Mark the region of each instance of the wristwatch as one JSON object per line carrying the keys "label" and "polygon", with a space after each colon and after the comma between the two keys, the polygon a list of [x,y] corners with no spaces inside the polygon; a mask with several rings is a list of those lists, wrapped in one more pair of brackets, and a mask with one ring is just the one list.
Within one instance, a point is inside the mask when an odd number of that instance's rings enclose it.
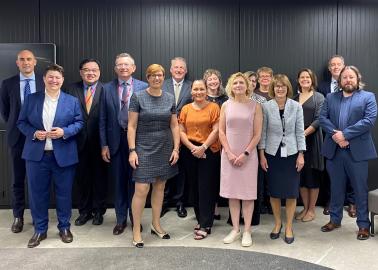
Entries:
{"label": "wristwatch", "polygon": [[130,148],[129,151],[129,153],[135,152],[137,150],[134,148]]}

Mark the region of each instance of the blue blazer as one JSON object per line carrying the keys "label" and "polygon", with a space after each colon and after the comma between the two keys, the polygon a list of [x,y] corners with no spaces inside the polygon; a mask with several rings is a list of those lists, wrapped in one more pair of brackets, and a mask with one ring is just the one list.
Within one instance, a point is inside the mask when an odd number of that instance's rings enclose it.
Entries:
{"label": "blue blazer", "polygon": [[[61,91],[58,102],[55,117],[53,122],[53,126],[62,128],[64,131],[64,136],[61,138],[52,140],[54,155],[59,166],[64,167],[76,164],[78,161],[77,147],[76,143],[75,136],[83,126],[83,118],[81,112],[79,100],[72,96]],[[27,96],[22,107],[19,118],[17,122],[17,126],[19,129],[26,137],[25,143],[22,155],[23,159],[31,161],[41,161],[44,154],[45,141],[41,141],[34,138],[34,133],[38,130],[44,130],[42,117],[43,111],[43,107],[45,96],[45,92],[38,92]]]}
{"label": "blue blazer", "polygon": [[[19,130],[16,125],[19,115],[21,108],[20,85],[20,76],[19,74],[3,81],[0,91],[0,109],[1,115],[3,119],[6,123],[6,133],[7,137],[8,145],[12,147],[15,146],[19,139],[21,134]],[[41,75],[35,74],[36,90],[37,92],[44,91],[45,86]]]}
{"label": "blue blazer", "polygon": [[[351,153],[352,156],[355,161],[362,161],[376,158],[377,154],[372,137],[371,132],[377,117],[377,106],[375,96],[373,93],[362,90],[358,90],[353,94],[350,106],[349,117],[347,122],[348,126],[342,131],[346,140],[348,140]],[[326,158],[331,159],[334,157],[337,146],[337,144],[332,140],[333,130],[339,130],[339,118],[341,101],[343,96],[343,91],[338,92],[327,95],[319,117],[320,124],[326,136],[323,144],[322,153]]]}
{"label": "blue blazer", "polygon": [[[108,146],[110,151],[111,155],[115,154],[118,150],[120,144],[121,134],[120,130],[121,128],[118,121],[118,117],[120,110],[120,102],[118,90],[118,79],[114,79],[114,80],[104,84],[100,99],[100,116],[99,121],[100,139],[101,147]],[[138,79],[133,79],[133,92],[137,92],[146,89],[148,86],[148,84],[142,81],[136,80]]]}

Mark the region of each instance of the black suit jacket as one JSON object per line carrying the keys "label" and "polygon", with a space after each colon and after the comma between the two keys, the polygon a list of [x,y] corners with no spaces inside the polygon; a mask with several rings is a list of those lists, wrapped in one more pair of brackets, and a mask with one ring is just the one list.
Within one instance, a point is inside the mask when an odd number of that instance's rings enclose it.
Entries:
{"label": "black suit jacket", "polygon": [[[16,145],[22,135],[16,125],[19,115],[21,108],[20,85],[20,76],[19,74],[4,80],[1,86],[0,91],[0,109],[1,115],[3,119],[6,123],[6,133],[9,147],[12,147]],[[35,74],[36,91],[44,91],[45,87],[43,80],[41,75]]]}
{"label": "black suit jacket", "polygon": [[[182,86],[178,100],[178,103],[176,107],[177,113],[178,116],[183,106],[187,104],[192,102],[191,88],[192,82],[185,79]],[[174,96],[175,96],[174,89],[173,80],[174,79],[170,78],[165,80],[162,87],[163,91],[166,91]]]}
{"label": "black suit jacket", "polygon": [[83,116],[84,122],[84,127],[77,136],[77,143],[79,152],[83,150],[86,143],[90,143],[91,147],[101,148],[100,142],[99,131],[99,121],[100,99],[101,93],[103,90],[103,86],[101,82],[97,82],[96,89],[89,114],[86,109],[85,99],[84,92],[84,86],[83,81],[79,81],[70,85],[66,88],[66,92],[73,96],[77,97],[80,102],[81,111]]}
{"label": "black suit jacket", "polygon": [[329,80],[327,81],[323,81],[319,83],[318,88],[318,92],[322,94],[325,98],[327,95],[327,94],[331,93],[331,87],[330,89],[331,81]]}

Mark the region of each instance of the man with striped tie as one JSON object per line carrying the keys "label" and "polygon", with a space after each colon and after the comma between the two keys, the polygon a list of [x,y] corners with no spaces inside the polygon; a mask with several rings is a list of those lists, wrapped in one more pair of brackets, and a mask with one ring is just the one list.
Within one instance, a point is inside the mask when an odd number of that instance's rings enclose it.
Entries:
{"label": "man with striped tie", "polygon": [[14,220],[11,229],[14,234],[23,231],[25,202],[25,174],[26,176],[25,161],[21,157],[25,141],[25,137],[18,129],[16,125],[20,111],[26,96],[37,91],[43,91],[45,86],[41,75],[35,74],[34,71],[37,61],[33,53],[29,50],[23,50],[18,53],[16,63],[19,70],[19,74],[4,80],[0,89],[0,112],[3,119],[6,123],[6,130],[7,140],[11,156],[13,176],[12,183],[12,191],[13,193],[12,204]]}
{"label": "man with striped tie", "polygon": [[106,164],[101,157],[101,150],[99,134],[99,118],[100,96],[103,89],[103,84],[99,81],[100,75],[100,63],[95,59],[84,59],[79,65],[79,69],[82,80],[67,87],[67,92],[72,95],[78,98],[81,104],[81,109],[84,121],[84,127],[77,136],[77,142],[79,157],[79,163],[76,171],[75,192],[78,196],[78,206],[79,216],[75,221],[76,226],[84,225],[87,221],[93,218],[92,225],[101,225],[103,222],[103,216],[106,210],[107,181],[106,168]]}

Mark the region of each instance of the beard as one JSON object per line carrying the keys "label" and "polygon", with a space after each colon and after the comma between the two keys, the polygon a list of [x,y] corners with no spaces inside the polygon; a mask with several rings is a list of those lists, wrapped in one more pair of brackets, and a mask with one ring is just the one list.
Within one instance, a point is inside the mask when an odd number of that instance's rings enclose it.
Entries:
{"label": "beard", "polygon": [[354,85],[348,84],[349,85],[344,85],[341,87],[344,92],[349,93],[353,93],[354,91],[358,89],[358,85]]}

